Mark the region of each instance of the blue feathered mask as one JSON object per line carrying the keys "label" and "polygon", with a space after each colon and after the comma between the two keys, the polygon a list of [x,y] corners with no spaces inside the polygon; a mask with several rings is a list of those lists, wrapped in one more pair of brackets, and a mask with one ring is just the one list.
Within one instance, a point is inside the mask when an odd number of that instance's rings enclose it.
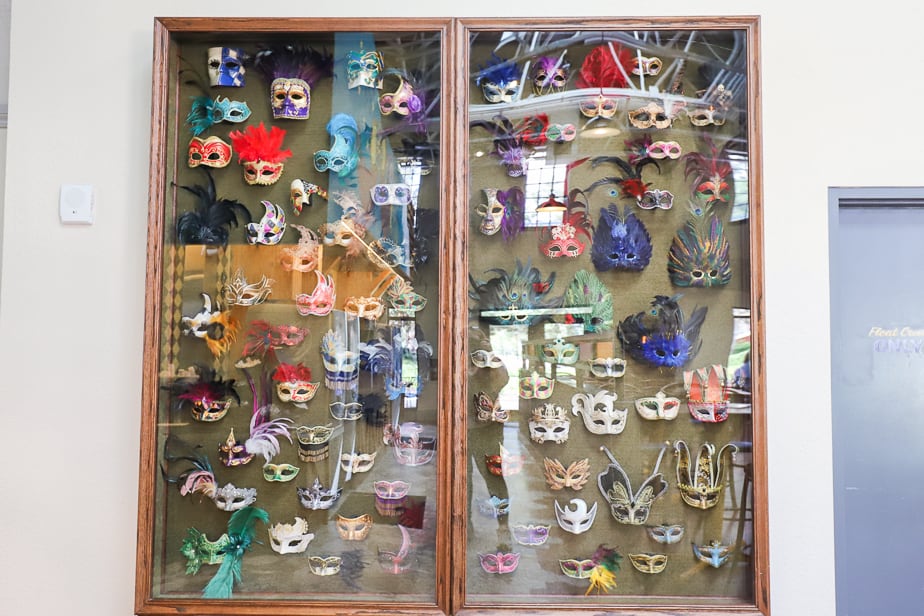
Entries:
{"label": "blue feathered mask", "polygon": [[631,210],[631,206],[626,206],[622,217],[620,217],[618,206],[612,203],[607,209],[601,211],[599,223],[594,233],[591,255],[591,260],[598,271],[620,270],[641,271],[649,264],[652,254],[652,248],[650,236],[645,226]]}
{"label": "blue feathered mask", "polygon": [[670,297],[659,295],[654,297],[650,309],[630,316],[620,322],[617,328],[617,334],[625,352],[634,359],[652,366],[674,368],[683,366],[699,352],[701,346],[700,331],[707,312],[707,307],[697,307],[688,319],[684,319],[684,314],[678,303],[679,296]]}

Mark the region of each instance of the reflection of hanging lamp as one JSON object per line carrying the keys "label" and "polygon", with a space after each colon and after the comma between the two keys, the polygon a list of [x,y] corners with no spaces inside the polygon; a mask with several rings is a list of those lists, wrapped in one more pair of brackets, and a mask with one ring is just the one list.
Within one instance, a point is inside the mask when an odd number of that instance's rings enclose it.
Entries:
{"label": "reflection of hanging lamp", "polygon": [[536,213],[559,213],[567,210],[567,206],[563,203],[555,199],[555,193],[551,191],[549,199],[537,206]]}

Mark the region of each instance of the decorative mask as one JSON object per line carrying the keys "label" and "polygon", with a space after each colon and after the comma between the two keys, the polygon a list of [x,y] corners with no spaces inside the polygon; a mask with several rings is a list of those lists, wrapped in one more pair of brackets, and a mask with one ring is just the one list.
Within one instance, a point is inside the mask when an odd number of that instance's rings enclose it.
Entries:
{"label": "decorative mask", "polygon": [[403,315],[411,316],[423,309],[427,303],[427,298],[415,292],[410,283],[401,278],[396,278],[393,284],[388,288],[387,293],[389,301],[393,309],[400,312]]}
{"label": "decorative mask", "polygon": [[294,523],[279,523],[270,525],[268,530],[270,539],[271,548],[276,552],[281,554],[298,553],[303,553],[307,548],[309,543],[314,539],[315,535],[309,532],[308,522],[304,519],[296,516]]}
{"label": "decorative mask", "polygon": [[191,403],[191,413],[194,420],[205,422],[211,422],[218,421],[226,415],[232,403],[240,404],[241,400],[234,388],[234,380],[225,380],[221,378],[211,368],[199,367],[197,378],[184,378],[171,385],[164,387],[176,395],[175,407],[179,409],[186,405]]}
{"label": "decorative mask", "polygon": [[491,350],[486,350],[480,349],[472,352],[470,355],[471,360],[474,365],[479,368],[484,368],[495,369],[504,367],[504,363],[502,359]]}
{"label": "decorative mask", "polygon": [[508,574],[514,572],[518,565],[520,553],[505,553],[499,552],[492,554],[478,554],[482,568],[485,572],[495,574]]}
{"label": "decorative mask", "polygon": [[725,124],[726,120],[725,111],[710,106],[709,108],[696,108],[687,110],[687,114],[691,124],[697,127],[701,127],[711,125],[721,126]]}
{"label": "decorative mask", "polygon": [[684,372],[684,387],[687,393],[687,402],[689,410],[694,419],[706,423],[718,423],[726,420],[728,416],[728,402],[729,394],[726,370],[723,365],[714,364],[709,367]]}
{"label": "decorative mask", "polygon": [[522,454],[512,454],[501,444],[499,447],[500,455],[485,454],[486,467],[491,474],[498,476],[508,477],[520,473],[526,460],[526,456]]}
{"label": "decorative mask", "polygon": [[616,113],[618,109],[618,101],[612,98],[606,97],[599,93],[595,98],[587,99],[582,100],[579,108],[582,115],[589,118],[594,118],[611,119]]}
{"label": "decorative mask", "polygon": [[219,459],[225,466],[232,467],[244,465],[250,462],[253,458],[254,454],[246,452],[244,443],[235,439],[233,427],[225,442],[219,445]]}
{"label": "decorative mask", "polygon": [[499,399],[492,401],[490,397],[483,391],[479,391],[474,396],[474,402],[476,413],[476,418],[480,421],[491,421],[501,423],[507,422],[510,418],[510,411],[502,409],[500,403]]}
{"label": "decorative mask", "polygon": [[260,222],[256,223],[249,223],[246,227],[248,244],[276,245],[281,241],[286,227],[285,218],[285,214],[282,208],[268,201],[261,201],[265,209],[265,213]]}
{"label": "decorative mask", "polygon": [[664,129],[669,128],[672,124],[673,118],[665,112],[665,108],[653,101],[644,106],[628,112],[628,118],[631,125],[636,128],[643,129],[651,128],[660,129]]}
{"label": "decorative mask", "polygon": [[533,546],[537,546],[545,544],[548,538],[551,527],[550,525],[518,524],[511,527],[512,533],[516,542],[522,545]]}
{"label": "decorative mask", "polygon": [[[585,251],[586,244],[577,238],[578,234],[586,235],[589,240],[590,236],[586,227],[577,227],[564,221],[561,225],[553,226],[548,232],[544,226],[540,231],[540,247],[544,254],[551,258],[567,257],[571,258],[579,256]],[[550,236],[546,242],[545,239]]]}
{"label": "decorative mask", "polygon": [[246,102],[232,100],[218,96],[213,100],[207,96],[200,96],[193,99],[190,111],[186,118],[186,123],[194,136],[199,136],[212,126],[221,122],[241,123],[247,120],[252,113]]}
{"label": "decorative mask", "polygon": [[610,204],[607,209],[602,209],[598,226],[594,232],[591,254],[591,260],[597,271],[624,270],[631,271],[641,271],[649,264],[652,254],[652,246],[650,236],[643,222],[631,211],[631,207],[626,204],[622,217],[619,213],[619,207],[615,204]]}
{"label": "decorative mask", "polygon": [[646,75],[655,76],[659,74],[663,65],[661,59],[655,57],[635,56],[632,71],[632,75]]}
{"label": "decorative mask", "polygon": [[521,310],[541,309],[560,306],[560,299],[547,297],[554,285],[555,274],[544,280],[539,270],[528,262],[524,265],[517,259],[515,272],[509,273],[500,267],[488,270],[498,275],[485,282],[479,281],[470,276],[470,283],[472,288],[469,292],[470,299],[477,301],[482,311],[481,318],[489,323],[499,325],[530,325],[541,316],[521,313]]}
{"label": "decorative mask", "polygon": [[580,112],[587,117],[609,119],[615,115],[617,108],[617,100],[603,95],[603,88],[626,88],[630,86],[627,75],[632,62],[632,53],[627,49],[615,43],[609,43],[595,48],[585,57],[578,75],[577,86],[582,89],[591,88],[602,90],[597,97],[581,101]]}
{"label": "decorative mask", "polygon": [[729,245],[719,217],[713,214],[689,220],[678,231],[672,241],[668,256],[668,273],[673,285],[683,287],[708,287],[725,285],[731,280],[732,274],[729,257]]}
{"label": "decorative mask", "polygon": [[336,113],[325,126],[333,141],[329,150],[320,150],[314,153],[314,168],[319,172],[329,171],[342,178],[347,176],[357,167],[359,160],[359,130],[355,119],[350,115],[343,113]]}
{"label": "decorative mask", "polygon": [[374,452],[370,454],[359,453],[355,452],[343,453],[340,458],[340,466],[343,471],[354,473],[361,473],[368,472],[374,464],[378,452]]}
{"label": "decorative mask", "polygon": [[688,319],[684,320],[684,314],[677,301],[678,297],[670,297],[659,295],[652,300],[650,309],[628,317],[618,324],[617,335],[624,350],[634,359],[656,367],[681,367],[698,353],[702,343],[699,337],[701,327],[707,312],[707,307],[696,308]]}
{"label": "decorative mask", "polygon": [[348,89],[353,89],[363,87],[368,88],[381,89],[383,77],[384,63],[382,55],[377,51],[365,51],[361,49],[357,51],[348,51],[346,58],[347,62],[346,66]]}
{"label": "decorative mask", "polygon": [[411,204],[411,189],[407,184],[401,183],[393,184],[377,184],[370,188],[370,191],[373,204],[379,206],[391,205],[400,206],[405,206]]}
{"label": "decorative mask", "polygon": [[590,371],[594,376],[602,378],[618,378],[623,377],[626,371],[627,363],[625,359],[613,357],[600,357],[592,360],[590,366]]}
{"label": "decorative mask", "polygon": [[635,569],[643,573],[650,574],[656,574],[661,572],[666,568],[668,556],[663,554],[645,553],[630,554],[627,556]]}
{"label": "decorative mask", "polygon": [[315,288],[311,294],[298,294],[296,297],[296,308],[299,314],[303,316],[313,315],[320,316],[325,316],[329,314],[333,308],[336,297],[333,280],[330,275],[325,276],[315,269],[317,279],[317,283]]}
{"label": "decorative mask", "polygon": [[565,365],[573,365],[578,362],[580,355],[580,348],[575,344],[568,342],[561,338],[558,338],[552,343],[542,345],[542,352],[544,360],[553,363]]}
{"label": "decorative mask", "polygon": [[320,349],[325,370],[325,385],[336,392],[341,392],[356,389],[359,373],[359,354],[348,350],[339,334],[330,329],[322,338]]}
{"label": "decorative mask", "polygon": [[246,55],[242,49],[230,47],[210,47],[208,51],[208,70],[210,86],[244,87],[245,83],[245,71],[244,62]]}
{"label": "decorative mask", "polygon": [[647,156],[653,159],[678,159],[682,154],[682,149],[679,143],[674,141],[662,141],[658,140],[649,144],[646,152]]}
{"label": "decorative mask", "polygon": [[308,559],[308,565],[309,569],[314,575],[323,576],[329,576],[334,575],[340,572],[342,560],[341,557],[335,556],[326,557],[318,556],[310,556]]}
{"label": "decorative mask", "polygon": [[652,472],[643,482],[637,492],[633,491],[628,476],[610,451],[605,447],[600,447],[611,461],[604,471],[598,475],[598,486],[601,493],[609,503],[612,515],[617,522],[633,525],[641,525],[646,523],[652,506],[655,500],[667,491],[668,484],[658,469],[666,449],[662,448]]}
{"label": "decorative mask", "polygon": [[646,529],[648,534],[651,539],[658,543],[665,544],[671,544],[678,543],[684,534],[684,527],[681,525],[662,525],[655,526],[647,526]]}
{"label": "decorative mask", "polygon": [[532,410],[532,417],[528,423],[531,441],[542,443],[549,441],[560,444],[568,440],[570,429],[570,420],[567,416],[566,411],[563,407],[550,403],[546,403]]}
{"label": "decorative mask", "polygon": [[731,552],[732,546],[724,545],[718,540],[713,540],[707,545],[702,545],[692,544],[692,548],[695,558],[701,562],[708,564],[714,568],[718,568],[725,564],[729,557]]}
{"label": "decorative mask", "polygon": [[315,194],[319,195],[326,200],[329,197],[327,191],[315,184],[302,179],[297,178],[292,181],[290,185],[290,198],[293,209],[296,215],[299,215],[304,207],[311,207],[313,204],[313,198]]}
{"label": "decorative mask", "polygon": [[268,279],[263,275],[259,283],[248,284],[242,268],[238,268],[228,284],[222,286],[222,294],[226,305],[254,306],[263,303],[272,292],[271,284],[275,281]]}
{"label": "decorative mask", "polygon": [[414,90],[410,83],[401,75],[397,75],[400,83],[394,92],[381,95],[379,99],[379,108],[382,115],[386,116],[394,113],[403,116],[407,116],[412,113],[420,113],[423,109],[423,103],[419,96],[415,95]]}
{"label": "decorative mask", "polygon": [[320,230],[323,236],[322,240],[325,245],[337,245],[349,248],[352,244],[354,239],[361,238],[365,235],[365,229],[357,223],[349,219],[340,219],[322,226]]}
{"label": "decorative mask", "polygon": [[364,413],[363,405],[359,402],[349,402],[345,403],[341,401],[334,401],[329,404],[329,411],[331,416],[335,419],[341,421],[355,421],[362,417]]}
{"label": "decorative mask", "polygon": [[326,459],[329,454],[329,441],[332,435],[333,430],[330,426],[300,426],[296,428],[296,436],[299,446],[299,450],[298,454],[300,459],[305,462],[317,462]]}
{"label": "decorative mask", "polygon": [[256,54],[254,67],[270,85],[270,102],[274,119],[284,119],[307,120],[310,112],[310,90],[317,81],[332,74],[332,56],[317,51],[308,46],[287,44],[268,47],[261,50]]}
{"label": "decorative mask", "polygon": [[383,480],[374,482],[373,486],[375,494],[375,508],[378,513],[384,517],[396,517],[400,516],[406,503],[410,487],[409,483],[402,481],[387,481]]}
{"label": "decorative mask", "polygon": [[558,58],[547,56],[537,58],[530,73],[530,77],[532,81],[534,94],[541,95],[562,92],[568,80],[570,65],[565,62],[563,56]]}
{"label": "decorative mask", "polygon": [[580,415],[587,430],[593,434],[603,435],[608,434],[613,435],[620,434],[625,428],[628,410],[615,408],[614,404],[617,399],[617,394],[608,392],[604,390],[600,390],[593,394],[585,393],[575,394],[572,398],[572,414],[576,416]]}
{"label": "decorative mask", "polygon": [[513,187],[507,191],[490,188],[483,189],[487,203],[478,205],[474,212],[483,218],[479,226],[481,233],[491,236],[502,230],[504,239],[508,241],[512,239],[523,229],[524,221],[524,194],[519,188]]}
{"label": "decorative mask", "polygon": [[479,75],[476,79],[476,84],[481,86],[485,100],[489,103],[510,103],[518,99],[521,87],[520,78],[520,72],[512,61],[505,60],[493,53],[488,64],[479,71]]}
{"label": "decorative mask", "polygon": [[363,297],[351,296],[346,299],[343,306],[343,311],[349,315],[359,318],[363,318],[371,321],[375,321],[381,317],[384,311],[384,305],[378,297]]}
{"label": "decorative mask", "polygon": [[282,146],[286,131],[274,125],[268,132],[262,122],[257,126],[248,126],[245,132],[233,131],[228,135],[238,155],[238,159],[244,169],[244,181],[250,185],[272,185],[280,178],[284,165],[283,161],[292,156],[291,149],[282,150]]}
{"label": "decorative mask", "polygon": [[686,179],[691,181],[693,195],[697,200],[705,205],[724,203],[730,203],[733,196],[731,180],[732,176],[732,168],[729,162],[728,151],[731,141],[727,142],[720,151],[708,135],[704,135],[703,140],[709,148],[709,153],[689,152],[682,157],[685,162],[684,174]]}
{"label": "decorative mask", "polygon": [[645,191],[637,201],[638,206],[645,210],[660,209],[667,210],[672,208],[674,196],[670,191],[658,189],[651,189]]}
{"label": "decorative mask", "polygon": [[298,474],[300,470],[299,467],[289,464],[279,464],[267,463],[262,468],[264,479],[273,482],[287,482],[293,480]]}
{"label": "decorative mask", "polygon": [[230,544],[230,539],[227,533],[222,534],[216,541],[210,541],[205,534],[194,528],[187,528],[187,535],[182,544],[180,551],[187,559],[186,575],[192,575],[197,574],[202,565],[217,565],[223,562],[225,554],[225,548]]}
{"label": "decorative mask", "polygon": [[659,391],[655,396],[638,398],[635,402],[635,407],[639,415],[646,420],[672,420],[676,418],[679,410],[680,402],[678,398],[667,396],[663,391]]}
{"label": "decorative mask", "polygon": [[385,426],[386,434],[385,443],[393,446],[394,457],[399,464],[406,466],[421,466],[431,461],[436,451],[436,438],[421,436],[424,427],[415,422],[406,422],[393,427],[389,425]]}
{"label": "decorative mask", "polygon": [[223,312],[219,309],[212,311],[212,299],[208,294],[202,293],[203,303],[203,309],[193,317],[181,317],[181,325],[185,334],[204,339],[210,351],[216,357],[227,351],[235,339],[240,327],[239,321],[231,316],[230,312]]}
{"label": "decorative mask", "polygon": [[570,315],[574,322],[583,324],[584,330],[591,333],[608,331],[614,328],[613,303],[612,296],[607,286],[593,273],[586,270],[580,270],[575,273],[573,280],[565,292],[562,306],[568,308],[590,308],[590,313],[586,312]]}
{"label": "decorative mask", "polygon": [[311,369],[300,363],[295,365],[281,362],[272,375],[273,380],[277,381],[276,388],[280,401],[300,403],[313,399],[319,386],[317,382],[311,383]]}
{"label": "decorative mask", "polygon": [[210,136],[204,139],[194,136],[191,140],[188,147],[188,166],[192,168],[201,165],[214,168],[222,168],[226,166],[230,163],[232,156],[232,152],[231,145],[227,143],[217,136]]}
{"label": "decorative mask", "polygon": [[310,85],[302,79],[278,78],[273,80],[270,87],[271,97],[271,105],[273,117],[277,119],[291,119],[308,120],[310,111]]}
{"label": "decorative mask", "polygon": [[589,458],[574,461],[566,467],[557,459],[544,458],[545,479],[550,489],[556,491],[566,488],[570,488],[577,491],[582,489],[589,479],[590,475]]}
{"label": "decorative mask", "polygon": [[571,499],[570,503],[574,508],[568,507],[562,508],[556,499],[554,503],[555,514],[557,521],[560,527],[567,532],[574,534],[581,534],[589,530],[594,522],[597,511],[597,505],[596,501],[588,511],[587,503],[582,499]]}
{"label": "decorative mask", "polygon": [[233,512],[244,508],[254,503],[257,496],[257,490],[254,488],[238,488],[229,482],[228,484],[216,490],[215,494],[212,499],[218,508],[224,511]]}
{"label": "decorative mask", "polygon": [[724,459],[727,452],[732,458],[738,452],[738,446],[730,443],[722,447],[716,455],[716,446],[707,442],[702,445],[691,469],[691,459],[689,450],[684,440],[677,440],[674,445],[675,454],[677,458],[676,470],[678,485],[683,501],[692,507],[704,510],[714,507],[718,503],[725,477]]}
{"label": "decorative mask", "polygon": [[535,370],[530,375],[519,379],[519,396],[524,399],[547,399],[551,397],[554,389],[554,379],[539,375]]}
{"label": "decorative mask", "polygon": [[340,497],[342,493],[342,488],[334,489],[325,489],[317,477],[311,487],[307,488],[297,488],[297,494],[300,502],[305,509],[316,510],[329,510]]}
{"label": "decorative mask", "polygon": [[577,135],[577,130],[574,124],[567,123],[565,124],[551,124],[546,128],[545,135],[548,140],[555,143],[564,143],[573,141]]}
{"label": "decorative mask", "polygon": [[341,539],[348,541],[360,541],[366,539],[370,532],[373,524],[373,520],[370,514],[365,514],[355,517],[347,517],[339,514],[336,519],[336,526],[338,534]]}
{"label": "decorative mask", "polygon": [[510,506],[509,499],[505,498],[501,498],[495,495],[491,495],[490,497],[479,501],[478,506],[479,511],[484,515],[497,519],[508,515]]}
{"label": "decorative mask", "polygon": [[285,271],[296,271],[305,273],[317,270],[319,254],[319,238],[313,230],[297,224],[290,225],[300,232],[299,242],[294,248],[290,247],[283,248],[280,260],[282,266]]}
{"label": "decorative mask", "polygon": [[559,559],[560,568],[563,574],[571,578],[580,579],[586,579],[590,577],[592,571],[596,565],[595,561],[591,559],[584,559],[580,560],[574,559]]}
{"label": "decorative mask", "polygon": [[471,122],[471,126],[483,128],[492,134],[494,149],[490,154],[499,159],[506,168],[507,175],[511,177],[521,177],[526,171],[529,151],[526,147],[523,136],[509,120],[501,114],[497,114],[490,122],[481,120]]}

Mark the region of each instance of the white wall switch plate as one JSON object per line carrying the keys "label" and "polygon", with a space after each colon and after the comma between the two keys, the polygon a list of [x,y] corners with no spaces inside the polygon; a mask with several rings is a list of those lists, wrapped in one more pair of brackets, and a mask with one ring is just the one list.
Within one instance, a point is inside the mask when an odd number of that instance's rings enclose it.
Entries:
{"label": "white wall switch plate", "polygon": [[63,184],[60,191],[59,210],[61,222],[68,224],[92,224],[94,220],[94,198],[93,185]]}

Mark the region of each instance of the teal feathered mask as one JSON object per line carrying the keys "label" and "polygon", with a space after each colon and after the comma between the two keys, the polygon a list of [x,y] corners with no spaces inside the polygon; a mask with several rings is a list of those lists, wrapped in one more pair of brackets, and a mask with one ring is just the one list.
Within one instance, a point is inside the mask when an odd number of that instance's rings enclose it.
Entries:
{"label": "teal feathered mask", "polygon": [[245,552],[249,550],[254,540],[255,525],[259,521],[268,524],[269,516],[265,510],[252,506],[247,506],[233,513],[229,519],[227,532],[228,544],[223,548],[224,558],[217,572],[204,588],[202,596],[208,599],[226,599],[231,598],[234,584],[242,582],[242,560]]}

